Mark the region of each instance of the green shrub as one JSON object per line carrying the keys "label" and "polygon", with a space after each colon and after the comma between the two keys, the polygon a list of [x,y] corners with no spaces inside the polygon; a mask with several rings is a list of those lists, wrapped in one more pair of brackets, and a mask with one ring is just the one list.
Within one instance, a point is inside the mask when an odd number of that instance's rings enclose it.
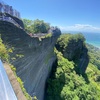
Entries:
{"label": "green shrub", "polygon": [[8,61],[8,53],[5,46],[2,42],[2,39],[0,37],[0,58],[3,60]]}
{"label": "green shrub", "polygon": [[22,90],[24,94],[27,99],[28,100],[32,100],[31,96],[27,93],[25,87],[24,89],[24,85],[22,81],[19,77],[17,77],[17,81],[18,81]]}
{"label": "green shrub", "polygon": [[47,23],[42,20],[37,19],[33,21],[31,21],[33,20],[23,19],[24,27],[25,25],[25,30],[30,33],[34,33],[32,34],[37,33],[47,33],[50,27],[49,23]]}
{"label": "green shrub", "polygon": [[89,64],[86,71],[86,74],[82,75],[84,76],[76,74],[75,69],[74,71],[75,66],[74,66],[75,64],[73,62],[69,61],[63,57],[62,53],[57,51],[55,48],[55,52],[57,56],[57,62],[56,67],[57,67],[55,71],[48,80],[47,91],[47,96],[46,100],[99,100],[100,96],[99,93],[100,95],[100,70],[97,69],[97,67],[90,63]]}
{"label": "green shrub", "polygon": [[24,85],[21,79],[19,79],[21,78],[17,76],[16,72],[16,68],[12,65],[10,63],[10,67],[12,71],[13,71],[15,76],[16,76],[17,80],[18,81],[23,92],[23,93],[27,99],[28,100],[32,100],[31,96],[27,93],[25,87],[24,89]]}

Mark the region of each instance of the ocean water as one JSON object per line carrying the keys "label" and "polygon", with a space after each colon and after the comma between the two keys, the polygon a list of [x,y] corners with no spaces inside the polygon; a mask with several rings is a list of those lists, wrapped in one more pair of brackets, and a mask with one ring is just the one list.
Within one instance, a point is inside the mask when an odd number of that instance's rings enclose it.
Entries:
{"label": "ocean water", "polygon": [[[88,43],[96,47],[100,48],[100,33],[97,33],[93,32],[95,33],[91,32],[81,32],[85,37],[86,39],[86,43]],[[61,33],[65,33],[73,33],[71,34],[81,33],[79,32],[71,31],[68,31],[64,32]]]}
{"label": "ocean water", "polygon": [[86,40],[86,42],[95,46],[96,47],[100,48],[100,33],[93,33],[83,32],[82,34],[85,36]]}

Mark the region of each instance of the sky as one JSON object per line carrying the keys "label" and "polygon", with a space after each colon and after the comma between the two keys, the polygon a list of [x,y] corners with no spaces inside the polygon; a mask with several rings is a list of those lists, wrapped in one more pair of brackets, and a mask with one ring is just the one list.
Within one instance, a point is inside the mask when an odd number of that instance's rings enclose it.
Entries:
{"label": "sky", "polygon": [[33,20],[37,19],[44,20],[44,21],[49,23],[53,26],[57,26],[63,31],[78,31],[83,32],[81,31],[92,32],[100,32],[100,0],[2,0],[8,4],[13,6],[13,8],[14,8],[20,12],[21,16],[21,18],[24,18]]}

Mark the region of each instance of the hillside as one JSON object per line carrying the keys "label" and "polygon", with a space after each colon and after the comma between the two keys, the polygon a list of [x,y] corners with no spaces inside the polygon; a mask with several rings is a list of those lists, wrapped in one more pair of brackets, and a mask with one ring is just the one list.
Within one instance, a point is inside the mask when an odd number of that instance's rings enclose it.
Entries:
{"label": "hillside", "polygon": [[[32,98],[36,98],[39,100],[44,100],[44,96],[46,100],[99,100],[100,96],[100,65],[100,50],[96,48],[91,45],[85,43],[85,39],[83,35],[81,34],[77,34],[73,35],[71,34],[67,34],[61,35],[61,33],[59,29],[55,28],[51,28],[50,32],[53,34],[46,34],[43,36],[38,36],[34,37],[34,34],[32,37],[26,33],[24,29],[22,29],[11,23],[4,21],[0,21],[0,33],[1,37],[0,42],[0,58],[5,62],[7,62],[11,64],[11,68],[14,72],[15,76],[17,76],[17,79],[13,78],[19,82],[17,85],[20,83],[19,89],[21,87],[23,94],[24,92],[23,99],[25,94],[27,100],[31,100]],[[17,96],[19,95],[15,86],[15,92]],[[7,64],[5,69],[10,70]],[[9,77],[11,77],[9,73],[9,70],[8,73]],[[46,84],[47,81],[47,86]],[[45,91],[46,88],[46,93]]]}
{"label": "hillside", "polygon": [[[54,46],[56,42],[57,39],[61,33],[60,30],[56,29],[56,27],[53,31],[53,34],[47,34],[44,36],[34,37],[30,37],[24,30],[19,28],[15,26],[11,23],[1,21],[0,24],[0,31],[1,37],[3,42],[6,46],[7,51],[9,51],[9,59],[8,59],[10,64],[11,64],[15,67],[17,76],[19,77],[18,80],[21,84],[24,84],[24,87],[22,86],[22,89],[25,91],[26,88],[27,93],[29,93],[33,99],[36,96],[39,100],[43,100],[44,96],[45,88],[45,84],[48,76],[51,71],[53,62],[55,61],[56,57],[54,53]],[[20,82],[22,79],[23,83]],[[25,89],[24,90],[23,88],[25,87]],[[26,96],[28,95],[26,94],[25,94]],[[14,69],[13,67],[12,69]],[[30,100],[29,98],[28,100]]]}
{"label": "hillside", "polygon": [[[100,70],[98,69],[100,61],[100,50],[90,45],[84,46],[86,45],[84,41],[84,37],[81,35],[76,35],[66,34],[62,36],[60,36],[56,45],[57,48],[55,50],[57,56],[57,60],[54,65],[53,68],[53,70],[49,79],[48,79],[46,96],[46,100],[99,100],[100,98]],[[88,53],[87,55],[89,59],[88,64],[83,64],[83,67],[87,68],[84,73],[80,73],[82,72],[82,68],[79,67],[81,67],[79,63],[81,62],[82,64],[81,59],[83,55],[84,57],[84,50],[78,48],[78,52],[74,54],[70,56],[69,57],[70,53],[71,52],[77,48],[77,46],[74,46],[74,49],[73,46],[74,44],[69,45],[71,41],[69,40],[76,40],[77,43],[79,40],[83,41],[84,44],[83,48],[89,48],[88,49]],[[70,51],[68,53],[68,47],[69,49]],[[65,53],[65,51],[67,54],[67,57]],[[72,46],[70,49],[69,46]],[[79,43],[77,44],[78,46],[79,44]],[[82,38],[79,37],[81,36]],[[81,52],[79,51],[81,50]],[[86,50],[85,52],[87,52]],[[76,54],[76,56],[74,55]],[[75,38],[72,38],[73,37]]]}
{"label": "hillside", "polygon": [[[100,33],[100,29],[99,25],[100,19],[100,0],[91,0],[91,2],[88,0],[57,0],[59,1],[53,0],[43,0],[45,1],[40,0],[22,1],[16,0],[12,2],[9,0],[4,0],[7,2],[0,1],[0,100],[5,100],[5,96],[8,100],[8,94],[10,99],[13,100],[13,96],[18,100],[100,100],[100,49],[97,48],[85,42],[96,44],[100,47],[100,36],[97,34]],[[60,33],[63,32],[84,32],[85,38],[82,33],[73,34],[69,33]],[[51,24],[59,26],[60,28],[51,25]],[[23,18],[21,17],[20,11],[22,14]],[[51,23],[44,21],[51,21]],[[25,18],[32,18],[30,19],[24,19]],[[34,18],[36,20],[30,20]],[[12,90],[12,94],[10,91],[8,90]],[[20,12],[17,10],[19,8]],[[86,41],[85,36],[87,39]]]}
{"label": "hillside", "polygon": [[86,46],[87,46],[90,59],[90,63],[92,63],[94,65],[100,70],[100,49],[96,47],[92,46],[94,45],[87,44]]}

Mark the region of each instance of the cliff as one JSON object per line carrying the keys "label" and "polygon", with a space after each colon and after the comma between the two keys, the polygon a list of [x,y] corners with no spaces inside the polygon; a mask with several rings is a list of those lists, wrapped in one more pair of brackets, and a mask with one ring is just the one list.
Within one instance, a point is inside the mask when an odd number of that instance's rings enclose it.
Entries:
{"label": "cliff", "polygon": [[72,61],[74,61],[77,66],[78,72],[79,73],[84,73],[86,70],[88,63],[89,63],[88,50],[85,45],[85,39],[83,35],[79,33],[80,34],[72,34],[74,35],[70,34],[66,34],[62,35],[61,36],[58,40],[57,45],[56,43],[56,47],[61,53],[62,51],[63,56],[69,60]]}
{"label": "cliff", "polygon": [[[94,99],[95,100],[99,100],[100,96],[99,98],[100,91],[99,86],[100,79],[99,81],[100,75],[100,70],[98,70],[97,65],[96,67],[93,63],[93,59],[96,63],[95,64],[99,65],[99,56],[97,57],[96,55],[99,55],[99,53],[100,52],[94,51],[96,52],[90,51],[91,50],[93,50],[93,47],[87,47],[91,49],[88,51],[90,52],[88,52],[86,46],[85,48],[84,37],[80,34],[76,35],[66,34],[65,35],[61,35],[56,45],[57,49],[55,49],[55,50],[57,57],[57,62],[55,62],[51,75],[51,76],[48,80],[46,96],[46,99],[44,100],[83,100],[90,100]],[[88,56],[87,52],[89,53],[89,58],[90,57],[89,59]],[[68,57],[72,58],[70,59],[70,61]],[[90,62],[88,62],[89,60],[90,59]],[[66,55],[64,54],[67,53]],[[71,54],[72,52],[72,56]],[[93,54],[97,54],[95,55]],[[87,71],[86,69],[87,67]],[[75,52],[76,51],[78,52]],[[93,94],[95,95],[92,95]]]}
{"label": "cliff", "polygon": [[54,33],[53,32],[52,36],[40,37],[31,37],[27,34],[26,34],[24,30],[20,29],[12,24],[7,22],[2,22],[1,20],[0,25],[0,29],[1,37],[3,41],[12,52],[10,54],[10,63],[14,65],[16,67],[16,71],[17,75],[21,78],[24,84],[25,88],[29,94],[33,97],[35,96],[39,99],[37,100],[43,100],[44,97],[45,85],[47,77],[48,77],[52,67],[53,62],[55,61],[56,57],[53,50],[57,39],[61,33],[61,32],[57,30],[53,31]]}
{"label": "cliff", "polygon": [[14,20],[23,28],[24,28],[24,25],[21,19],[18,18],[7,13],[5,13],[5,16],[8,17],[12,18]]}
{"label": "cliff", "polygon": [[[60,36],[61,33],[59,29],[56,28],[51,28],[51,30],[48,31],[53,34],[39,35],[35,36],[33,35],[33,37],[30,36],[22,29],[15,26],[14,24],[5,21],[0,21],[0,33],[1,33],[1,37],[5,45],[6,44],[8,49],[10,50],[9,56],[10,55],[9,62],[16,67],[16,73],[22,80],[24,84],[26,91],[31,95],[31,97],[33,97],[36,96],[38,98],[38,100],[43,100],[44,99],[44,93],[45,93],[45,84],[46,84],[46,81],[49,76],[49,75],[51,73],[52,65],[56,61],[56,55],[54,54],[54,48],[56,43],[56,44],[56,47],[58,49],[58,51],[61,51],[64,57],[70,60],[73,60],[75,62],[75,61],[78,61],[77,66],[78,71],[75,72],[79,72],[82,73],[85,72],[86,69],[88,64],[89,59],[88,59],[87,50],[84,44],[84,38],[80,35],[74,37],[74,35],[66,35],[66,38],[65,35],[63,35],[58,39],[58,37]],[[57,39],[58,39],[58,41],[57,44],[56,44]]]}

